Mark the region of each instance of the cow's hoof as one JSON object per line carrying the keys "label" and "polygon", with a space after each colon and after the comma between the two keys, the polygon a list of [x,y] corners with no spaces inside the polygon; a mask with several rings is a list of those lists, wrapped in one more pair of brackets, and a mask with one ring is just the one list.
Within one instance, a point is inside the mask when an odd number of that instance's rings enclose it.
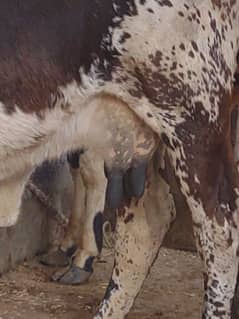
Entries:
{"label": "cow's hoof", "polygon": [[70,261],[68,256],[67,252],[65,252],[60,249],[57,250],[52,252],[51,252],[42,256],[39,261],[44,265],[56,267],[63,267],[68,266]]}
{"label": "cow's hoof", "polygon": [[58,282],[58,283],[66,285],[79,285],[84,283],[87,282],[91,275],[92,275],[93,271],[87,271],[81,268],[76,266],[77,265],[73,265],[69,268],[68,268],[66,272],[58,272],[54,273],[52,277],[51,276],[52,281]]}

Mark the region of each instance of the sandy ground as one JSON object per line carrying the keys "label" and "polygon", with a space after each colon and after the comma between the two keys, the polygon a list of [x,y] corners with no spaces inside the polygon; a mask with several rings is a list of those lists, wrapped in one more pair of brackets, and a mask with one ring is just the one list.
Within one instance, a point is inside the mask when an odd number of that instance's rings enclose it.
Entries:
{"label": "sandy ground", "polygon": [[[109,250],[104,252],[101,262],[97,262],[94,274],[88,283],[79,287],[61,286],[61,285],[49,282],[49,276],[54,269],[39,265],[37,260],[26,262],[15,270],[3,275],[0,279],[0,319],[89,319],[93,317],[93,314],[103,295],[107,284],[112,265],[112,255]],[[127,319],[199,319],[202,293],[202,280],[200,270],[201,266],[198,258],[195,254],[172,250],[162,249],[156,262],[138,297],[134,307]]]}

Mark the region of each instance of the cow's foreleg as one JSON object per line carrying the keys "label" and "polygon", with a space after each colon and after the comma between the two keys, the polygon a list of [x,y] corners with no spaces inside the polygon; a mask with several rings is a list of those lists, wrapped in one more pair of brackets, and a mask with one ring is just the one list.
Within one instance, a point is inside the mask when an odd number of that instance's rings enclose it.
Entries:
{"label": "cow's foreleg", "polygon": [[173,200],[169,192],[169,187],[159,175],[157,169],[153,170],[151,166],[151,172],[149,178],[149,184],[146,188],[144,196],[138,200],[133,199],[128,207],[126,206],[118,211],[116,231],[117,232],[114,267],[111,279],[103,301],[94,319],[106,318],[121,319],[125,317],[129,311],[157,255],[158,250],[164,236],[169,227],[170,223],[174,217],[175,213]]}

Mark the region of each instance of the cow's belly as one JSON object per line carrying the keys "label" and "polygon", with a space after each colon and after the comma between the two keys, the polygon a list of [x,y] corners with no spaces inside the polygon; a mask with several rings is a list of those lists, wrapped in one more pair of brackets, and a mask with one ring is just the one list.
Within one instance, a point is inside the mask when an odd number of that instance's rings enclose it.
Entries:
{"label": "cow's belly", "polygon": [[[27,179],[34,166],[40,164],[43,160],[55,158],[70,150],[82,148],[94,150],[98,157],[106,161],[109,165],[113,165],[116,157],[118,165],[124,165],[125,169],[129,166],[134,156],[145,159],[155,146],[154,135],[152,131],[146,127],[144,123],[137,118],[133,112],[129,110],[128,103],[123,103],[121,99],[117,98],[111,94],[107,94],[108,90],[97,94],[97,89],[92,92],[84,92],[85,97],[75,96],[69,94],[69,92],[78,91],[76,86],[74,90],[68,87],[64,92],[65,96],[68,95],[71,102],[67,110],[55,108],[51,113],[45,115],[45,118],[39,119],[33,114],[29,114],[17,113],[13,116],[0,114],[0,117],[8,116],[7,120],[10,126],[15,128],[9,133],[6,125],[0,128],[1,134],[4,128],[7,135],[0,134],[0,225],[4,226],[8,226],[15,222],[17,218],[21,201],[22,192]],[[17,128],[16,123],[21,125]],[[73,87],[77,83],[72,83]],[[6,201],[7,198],[12,200]]]}
{"label": "cow's belly", "polygon": [[4,110],[4,105],[0,105],[0,183],[12,176],[18,175],[19,173],[31,170],[34,166],[39,164],[46,159],[52,159],[58,157],[64,152],[81,147],[83,144],[87,144],[87,138],[89,131],[93,131],[90,126],[94,127],[92,122],[94,118],[95,109],[94,105],[89,107],[83,97],[79,96],[70,96],[69,92],[65,92],[66,103],[68,103],[68,99],[72,99],[68,109],[60,108],[57,103],[52,110],[47,110],[40,117],[35,113],[25,113],[16,107],[16,111],[11,114],[7,114]]}
{"label": "cow's belly", "polygon": [[20,212],[21,202],[22,195],[24,190],[25,184],[29,176],[29,174],[25,172],[25,173],[10,178],[5,180],[0,183],[0,227],[9,227],[14,225],[17,221]]}
{"label": "cow's belly", "polygon": [[83,133],[89,131],[89,124],[86,118],[91,122],[91,112],[85,113],[84,110],[81,114],[80,108],[76,109],[72,112],[65,112],[56,106],[52,111],[47,111],[41,119],[35,113],[27,114],[17,109],[14,113],[8,114],[4,111],[4,107],[2,104],[0,107],[0,205],[0,227],[8,227],[15,224],[20,212],[21,200],[25,185],[31,173],[35,166],[40,164],[46,159],[51,159],[59,157],[63,152],[81,147],[84,139]]}

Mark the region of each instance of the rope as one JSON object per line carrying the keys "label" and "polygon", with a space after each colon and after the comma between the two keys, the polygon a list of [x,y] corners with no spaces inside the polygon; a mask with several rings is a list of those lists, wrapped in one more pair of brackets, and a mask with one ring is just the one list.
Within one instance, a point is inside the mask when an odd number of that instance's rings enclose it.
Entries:
{"label": "rope", "polygon": [[[49,216],[57,221],[61,226],[66,227],[67,227],[69,220],[53,206],[51,198],[46,194],[31,181],[30,180],[26,186],[26,189],[32,193],[47,210],[49,212]],[[103,246],[106,248],[111,249],[114,247],[115,243],[115,239],[114,234],[112,231],[112,227],[109,221],[106,221],[103,225]]]}
{"label": "rope", "polygon": [[29,181],[26,186],[27,190],[29,190],[40,202],[40,203],[44,205],[49,213],[51,218],[55,219],[59,224],[65,227],[68,223],[68,218],[66,217],[61,213],[53,206],[51,198],[47,195],[33,183],[34,182]]}

